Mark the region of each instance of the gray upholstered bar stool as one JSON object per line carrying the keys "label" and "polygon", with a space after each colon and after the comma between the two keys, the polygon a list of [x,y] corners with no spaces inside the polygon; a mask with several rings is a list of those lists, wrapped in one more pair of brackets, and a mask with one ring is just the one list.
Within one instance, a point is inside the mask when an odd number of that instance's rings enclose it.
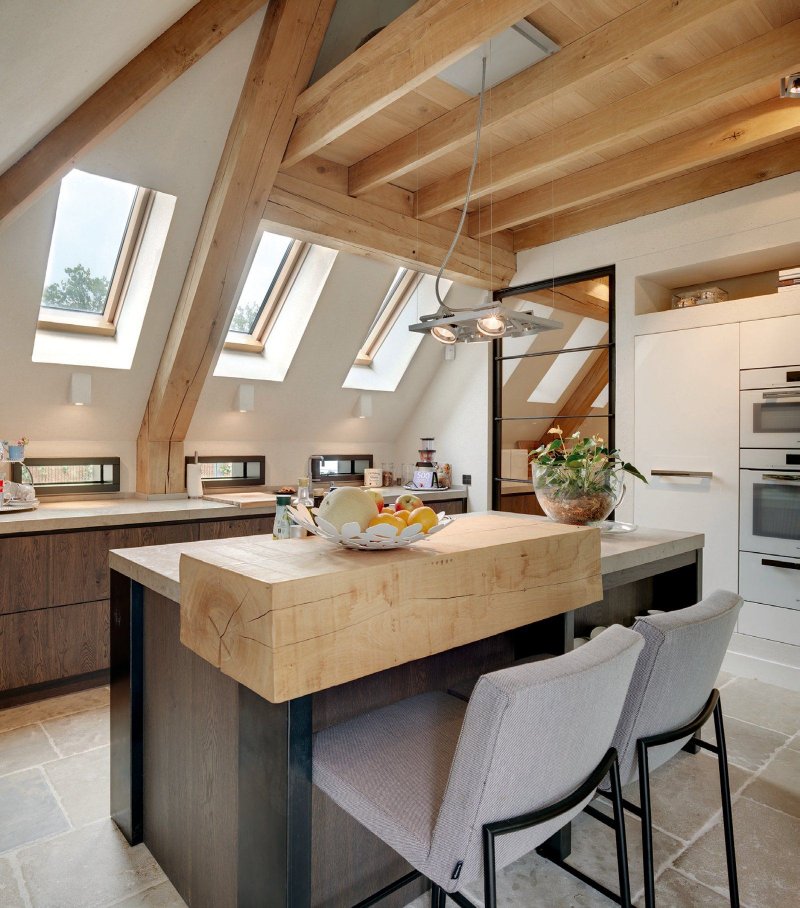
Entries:
{"label": "gray upholstered bar stool", "polygon": [[[700,747],[717,754],[731,906],[738,908],[739,900],[727,759],[721,703],[715,683],[742,604],[742,599],[735,593],[719,590],[691,607],[638,619],[632,628],[644,638],[645,645],[638,662],[613,743],[618,752],[623,786],[639,779],[640,806],[624,800],[625,807],[642,819],[645,906],[652,908],[655,904],[654,870],[649,772],[664,764],[682,749]],[[717,745],[694,737],[713,714]],[[597,817],[597,812],[589,807],[588,812]]]}
{"label": "gray upholstered bar stool", "polygon": [[[616,754],[610,746],[643,641],[640,635],[615,625],[580,649],[560,657],[482,675],[468,704],[442,692],[427,693],[360,716],[314,735],[313,779],[323,792],[406,859],[417,870],[359,904],[365,908],[422,874],[432,883],[432,907],[442,908],[448,895],[460,906],[472,907],[460,890],[483,873],[486,908],[496,906],[496,871],[538,846],[584,808],[607,773],[618,778]],[[621,798],[614,784],[618,866],[623,904],[630,904]]]}

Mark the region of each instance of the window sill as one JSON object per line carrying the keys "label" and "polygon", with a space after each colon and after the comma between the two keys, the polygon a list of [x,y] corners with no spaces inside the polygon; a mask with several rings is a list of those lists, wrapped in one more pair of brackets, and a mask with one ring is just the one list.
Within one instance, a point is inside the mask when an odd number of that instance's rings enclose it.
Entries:
{"label": "window sill", "polygon": [[265,344],[252,338],[237,340],[226,340],[224,344],[224,349],[233,351],[253,353],[263,353]]}
{"label": "window sill", "polygon": [[72,315],[68,316],[59,315],[59,317],[39,318],[36,329],[48,331],[75,333],[113,337],[116,333],[116,326],[101,316]]}

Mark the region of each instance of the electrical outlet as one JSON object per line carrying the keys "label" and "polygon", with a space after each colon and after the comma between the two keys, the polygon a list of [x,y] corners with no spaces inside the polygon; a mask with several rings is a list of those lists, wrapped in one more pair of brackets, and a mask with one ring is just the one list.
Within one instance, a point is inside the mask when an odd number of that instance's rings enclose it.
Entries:
{"label": "electrical outlet", "polygon": [[468,487],[471,483],[471,474],[462,474],[462,484]]}

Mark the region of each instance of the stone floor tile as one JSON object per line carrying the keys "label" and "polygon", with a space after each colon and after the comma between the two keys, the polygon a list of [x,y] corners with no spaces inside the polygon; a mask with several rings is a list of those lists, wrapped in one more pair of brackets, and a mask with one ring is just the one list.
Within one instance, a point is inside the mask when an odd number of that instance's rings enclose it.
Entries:
{"label": "stone floor tile", "polygon": [[786,748],[773,758],[764,770],[743,790],[742,795],[800,819],[800,751]]}
{"label": "stone floor tile", "polygon": [[733,682],[726,686],[721,696],[724,715],[746,721],[791,736],[800,731],[800,698],[797,693],[783,688],[750,679],[738,678]]}
{"label": "stone floor tile", "polygon": [[720,671],[717,678],[716,683],[717,690],[724,685],[733,679],[735,676],[725,671]]}
{"label": "stone floor tile", "polygon": [[[726,745],[729,763],[750,771],[754,771],[763,767],[774,754],[787,740],[787,736],[778,732],[763,728],[757,725],[726,716],[724,721]],[[701,728],[701,739],[716,743],[713,717]]]}
{"label": "stone floor tile", "polygon": [[100,708],[48,720],[42,723],[62,756],[68,756],[101,746],[109,744],[109,709]]}
{"label": "stone floor tile", "polygon": [[122,901],[113,903],[114,908],[186,908],[186,904],[176,890],[168,880],[156,886]]}
{"label": "stone floor tile", "polygon": [[0,777],[0,852],[9,851],[43,838],[68,831],[69,824],[39,767]]}
{"label": "stone floor tile", "polygon": [[656,902],[668,908],[729,908],[729,899],[669,868],[658,879],[656,883]]}
{"label": "stone floor tile", "polygon": [[39,701],[32,703],[0,710],[0,732],[60,716],[108,706],[110,696],[108,686],[102,686]]}
{"label": "stone floor tile", "polygon": [[77,828],[109,816],[110,764],[109,746],[100,748],[61,759],[48,764],[43,768],[59,798],[62,806],[73,826]]}
{"label": "stone floor tile", "polygon": [[791,749],[800,751],[800,733],[791,739],[790,739],[787,746]]}
{"label": "stone floor tile", "polygon": [[[800,846],[800,821],[742,796],[734,805],[734,829],[741,900],[744,904],[761,908],[786,908],[797,903],[797,894],[800,889],[800,862],[797,857]],[[716,824],[674,862],[678,868],[705,885],[727,892],[727,881],[723,834],[721,824]]]}
{"label": "stone floor tile", "polygon": [[17,856],[20,863],[24,880],[30,894],[33,908],[95,908],[112,904],[164,881],[164,874],[143,844],[130,848],[110,819],[77,830],[47,842],[20,850]]}
{"label": "stone floor tile", "polygon": [[[694,755],[679,751],[670,761],[651,772],[651,800],[654,826],[685,842],[691,839],[721,807],[721,801],[717,760],[714,756],[701,753]],[[751,774],[735,766],[730,766],[729,771],[732,791],[737,791],[748,779]],[[623,794],[625,798],[639,805],[638,781],[624,788]]]}
{"label": "stone floor tile", "polygon": [[32,767],[44,762],[57,758],[57,754],[41,727],[37,725],[29,725],[0,733],[0,776]]}
{"label": "stone floor tile", "polygon": [[5,908],[26,908],[24,899],[19,889],[19,886],[9,859],[0,857],[0,904]]}

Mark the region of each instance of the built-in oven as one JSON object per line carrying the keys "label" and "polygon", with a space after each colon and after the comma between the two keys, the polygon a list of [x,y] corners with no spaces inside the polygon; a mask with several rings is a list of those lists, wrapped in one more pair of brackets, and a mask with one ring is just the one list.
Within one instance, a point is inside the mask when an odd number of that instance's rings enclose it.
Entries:
{"label": "built-in oven", "polygon": [[800,448],[800,366],[744,370],[740,372],[740,448],[781,448],[785,449]]}
{"label": "built-in oven", "polygon": [[800,558],[800,452],[794,450],[742,449],[740,456],[740,551]]}

